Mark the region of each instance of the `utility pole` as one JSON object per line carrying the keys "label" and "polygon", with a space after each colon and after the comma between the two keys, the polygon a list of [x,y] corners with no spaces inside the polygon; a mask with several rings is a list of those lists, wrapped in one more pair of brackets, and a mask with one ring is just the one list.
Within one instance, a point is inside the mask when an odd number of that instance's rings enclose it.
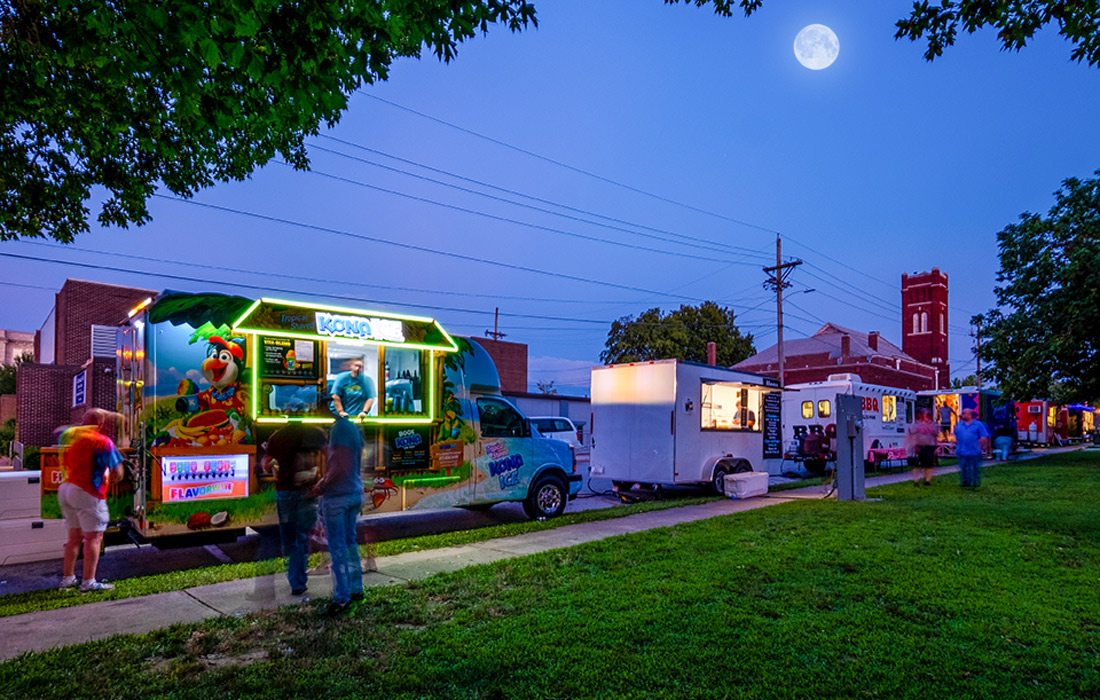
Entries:
{"label": "utility pole", "polygon": [[781,237],[777,233],[776,242],[776,265],[772,267],[764,267],[763,270],[768,277],[763,286],[768,289],[774,289],[776,293],[777,305],[777,336],[778,376],[780,387],[785,386],[784,350],[783,345],[783,326],[782,295],[783,289],[791,286],[787,279],[793,270],[804,262],[798,259],[783,263],[781,252]]}
{"label": "utility pole", "polygon": [[494,316],[494,326],[492,331],[486,330],[485,333],[486,337],[490,337],[496,340],[500,340],[507,335],[506,333],[499,331],[499,307],[496,306]]}
{"label": "utility pole", "polygon": [[981,327],[984,317],[980,314],[973,317],[972,321],[975,326],[975,332],[976,346],[975,350],[976,364],[976,373],[978,388],[980,389],[983,383],[982,379],[981,358]]}

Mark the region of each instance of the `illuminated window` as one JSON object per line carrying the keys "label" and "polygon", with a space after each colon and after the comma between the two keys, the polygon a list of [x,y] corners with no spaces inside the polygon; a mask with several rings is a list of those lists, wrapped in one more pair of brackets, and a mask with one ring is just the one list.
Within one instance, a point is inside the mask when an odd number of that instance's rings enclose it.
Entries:
{"label": "illuminated window", "polygon": [[818,413],[819,417],[824,418],[828,418],[831,414],[831,402],[828,400],[820,400],[817,405],[818,409]]}
{"label": "illuminated window", "polygon": [[700,414],[701,428],[707,430],[731,430],[760,432],[762,422],[757,420],[760,410],[762,395],[759,387],[732,383],[703,383],[701,387]]}
{"label": "illuminated window", "polygon": [[813,401],[805,401],[801,403],[801,414],[803,419],[812,419],[814,415],[813,405]]}
{"label": "illuminated window", "polygon": [[920,320],[921,332],[923,333],[928,331],[928,316],[927,312],[921,312],[920,316]]}
{"label": "illuminated window", "polygon": [[891,395],[883,395],[881,404],[882,418],[882,422],[894,422],[897,417],[896,397]]}

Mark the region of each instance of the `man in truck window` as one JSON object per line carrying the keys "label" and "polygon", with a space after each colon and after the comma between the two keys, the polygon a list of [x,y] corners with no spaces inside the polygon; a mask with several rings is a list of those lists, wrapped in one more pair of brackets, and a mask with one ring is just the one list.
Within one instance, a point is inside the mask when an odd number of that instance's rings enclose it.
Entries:
{"label": "man in truck window", "polygon": [[349,362],[349,371],[340,374],[334,382],[331,395],[333,412],[340,418],[347,418],[352,417],[361,418],[368,415],[375,401],[376,393],[374,382],[370,377],[363,373],[363,361],[358,357]]}

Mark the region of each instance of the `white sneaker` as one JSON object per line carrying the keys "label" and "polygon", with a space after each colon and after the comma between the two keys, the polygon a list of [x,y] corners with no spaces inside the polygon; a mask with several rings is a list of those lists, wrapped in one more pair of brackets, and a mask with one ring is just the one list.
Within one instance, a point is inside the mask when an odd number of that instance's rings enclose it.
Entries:
{"label": "white sneaker", "polygon": [[71,576],[62,576],[59,586],[59,590],[64,590],[78,586],[78,581],[75,575]]}
{"label": "white sneaker", "polygon": [[80,586],[80,591],[85,592],[106,591],[114,589],[114,585],[100,581],[94,580],[83,582]]}

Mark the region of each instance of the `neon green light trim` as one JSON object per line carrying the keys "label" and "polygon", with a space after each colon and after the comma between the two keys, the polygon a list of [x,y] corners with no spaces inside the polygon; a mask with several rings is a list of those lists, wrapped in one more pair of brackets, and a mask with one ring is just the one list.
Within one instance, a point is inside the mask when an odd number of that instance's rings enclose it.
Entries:
{"label": "neon green light trim", "polygon": [[261,300],[255,300],[252,304],[233,324],[230,324],[232,328],[236,328],[238,324],[242,322],[250,315],[254,312],[257,307],[261,304]]}
{"label": "neon green light trim", "polygon": [[[352,421],[353,423],[365,425],[381,424],[392,425],[427,425],[435,421],[433,417],[414,417],[390,418],[382,417],[380,418],[369,418],[358,421]],[[335,422],[335,418],[308,417],[272,416],[255,417],[255,422],[266,424],[282,424],[293,422],[328,424]]]}
{"label": "neon green light trim", "polygon": [[435,323],[434,318],[406,315],[401,315],[390,312],[385,312],[327,305],[323,305],[305,302],[285,300],[272,298],[262,298],[257,304],[262,302],[295,306],[323,311],[333,311],[349,313],[359,315],[374,315],[399,320],[408,320],[429,323]]}
{"label": "neon green light trim", "polygon": [[437,322],[433,320],[433,322],[436,327],[445,338],[451,347],[451,349],[444,350],[441,348],[439,349],[448,352],[457,352],[458,348],[457,344],[449,333]]}
{"label": "neon green light trim", "polygon": [[234,326],[233,330],[238,333],[263,336],[293,338],[309,340],[317,340],[344,345],[374,345],[421,350],[451,352],[457,351],[457,346],[453,349],[446,348],[430,345],[389,341],[380,341],[344,338],[335,338],[327,336],[274,329],[258,329]]}
{"label": "neon green light trim", "polygon": [[411,485],[419,484],[440,483],[453,483],[464,479],[460,476],[442,476],[438,477],[412,478],[401,481],[399,485],[403,487],[407,487]]}
{"label": "neon green light trim", "polygon": [[250,356],[252,360],[252,372],[251,403],[252,417],[255,421],[259,413],[259,395],[260,391],[259,374],[259,363],[256,354],[258,340],[256,336],[249,337],[250,344]]}

